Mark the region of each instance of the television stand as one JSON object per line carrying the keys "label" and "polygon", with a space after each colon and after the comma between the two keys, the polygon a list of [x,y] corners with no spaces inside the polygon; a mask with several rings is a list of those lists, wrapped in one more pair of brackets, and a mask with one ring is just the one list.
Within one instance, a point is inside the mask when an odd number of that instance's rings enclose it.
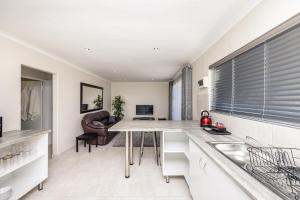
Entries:
{"label": "television stand", "polygon": [[133,120],[155,120],[155,118],[153,117],[133,117]]}

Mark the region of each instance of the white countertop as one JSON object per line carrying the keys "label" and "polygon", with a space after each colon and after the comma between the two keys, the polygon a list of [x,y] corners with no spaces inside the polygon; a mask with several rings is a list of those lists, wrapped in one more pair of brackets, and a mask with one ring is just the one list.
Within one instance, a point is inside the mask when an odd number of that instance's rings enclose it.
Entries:
{"label": "white countertop", "polygon": [[33,137],[44,134],[47,134],[51,131],[49,130],[40,130],[32,131],[30,130],[22,131],[17,130],[15,131],[4,132],[2,137],[0,139],[0,148],[4,147],[21,142],[31,139]]}
{"label": "white countertop", "polygon": [[263,185],[257,180],[250,175],[245,171],[231,161],[209,145],[207,142],[214,141],[245,141],[242,139],[234,136],[228,135],[224,136],[218,135],[213,135],[209,134],[202,129],[199,125],[199,121],[162,121],[140,120],[128,121],[124,120],[111,127],[108,131],[119,131],[123,132],[130,131],[181,131],[186,133],[192,141],[193,141],[226,173],[251,197],[254,199],[263,200],[277,200],[281,199],[280,197]]}
{"label": "white countertop", "polygon": [[180,121],[154,120],[122,120],[110,128],[109,131],[169,131],[173,130],[176,131],[181,131],[187,129],[187,130],[194,129],[201,129],[200,125],[199,127],[199,122],[195,121]]}
{"label": "white countertop", "polygon": [[185,130],[186,134],[188,135],[190,139],[194,141],[208,156],[236,182],[248,195],[254,199],[263,200],[277,200],[282,199],[273,192],[258,181],[245,171],[231,161],[209,145],[207,142],[212,141],[241,141],[243,140],[233,136],[226,136],[212,135],[207,133],[203,130],[197,131],[191,131]]}

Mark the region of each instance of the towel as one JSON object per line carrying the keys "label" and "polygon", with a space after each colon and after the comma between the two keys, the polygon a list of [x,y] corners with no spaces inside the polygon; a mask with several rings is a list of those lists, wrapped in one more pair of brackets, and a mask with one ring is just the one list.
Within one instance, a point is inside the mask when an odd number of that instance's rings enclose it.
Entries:
{"label": "towel", "polygon": [[22,81],[21,100],[21,118],[23,121],[34,120],[40,116],[41,114],[41,82],[33,81]]}
{"label": "towel", "polygon": [[34,120],[38,117],[40,116],[41,112],[41,90],[40,86],[33,86],[32,88],[31,86],[30,98],[28,110],[28,115],[30,120]]}
{"label": "towel", "polygon": [[26,86],[24,82],[22,82],[21,100],[21,118],[23,121],[27,121],[28,119],[28,108],[30,95],[30,91],[28,87]]}

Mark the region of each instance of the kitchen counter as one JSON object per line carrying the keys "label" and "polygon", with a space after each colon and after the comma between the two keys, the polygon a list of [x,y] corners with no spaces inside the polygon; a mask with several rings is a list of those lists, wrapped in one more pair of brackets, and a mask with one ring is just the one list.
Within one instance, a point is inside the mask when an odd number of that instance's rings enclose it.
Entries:
{"label": "kitchen counter", "polygon": [[244,139],[239,138],[235,136],[229,135],[212,135],[206,132],[199,126],[199,122],[195,121],[137,121],[125,121],[125,120],[118,123],[109,129],[109,131],[118,131],[126,133],[126,162],[125,177],[129,179],[129,163],[133,165],[132,156],[132,152],[131,154],[133,148],[131,143],[133,131],[159,131],[163,132],[174,131],[184,132],[192,141],[198,145],[200,149],[227,174],[231,177],[238,186],[253,199],[264,200],[277,200],[281,199],[281,198],[249,174],[226,157],[212,147],[206,142],[217,141],[244,141]]}
{"label": "kitchen counter", "polygon": [[132,131],[145,131],[143,132],[152,131],[170,131],[168,130],[176,131],[189,130],[194,129],[198,130],[202,129],[199,126],[199,122],[195,121],[174,121],[160,120],[162,121],[154,120],[123,120],[115,124],[110,128],[109,127],[109,131],[123,131],[125,132],[129,130]]}
{"label": "kitchen counter", "polygon": [[2,137],[0,139],[0,148],[4,147],[21,142],[26,141],[33,137],[45,134],[47,134],[51,131],[47,130],[39,130],[33,131],[29,130],[23,131],[15,130],[17,131],[12,131],[4,132]]}
{"label": "kitchen counter", "polygon": [[[49,130],[43,130],[31,131],[13,131],[5,132],[0,139],[0,149],[8,148],[6,154],[13,156],[8,159],[2,160],[0,168],[0,188],[8,186],[13,190],[9,199],[11,200],[15,200],[19,199],[35,187],[39,185],[40,188],[42,188],[43,182],[47,179],[48,175],[48,136]],[[14,155],[12,155],[13,148],[19,152]],[[14,148],[13,145],[20,145],[19,148]],[[26,142],[26,145],[22,145],[23,142]]]}
{"label": "kitchen counter", "polygon": [[231,161],[209,145],[207,142],[216,141],[243,141],[243,139],[230,135],[224,135],[226,136],[218,135],[213,135],[209,134],[202,129],[198,130],[192,130],[186,129],[182,131],[184,131],[192,141],[194,141],[207,155],[209,157],[241,187],[251,198],[261,200],[277,200],[282,199],[250,175],[245,171]]}

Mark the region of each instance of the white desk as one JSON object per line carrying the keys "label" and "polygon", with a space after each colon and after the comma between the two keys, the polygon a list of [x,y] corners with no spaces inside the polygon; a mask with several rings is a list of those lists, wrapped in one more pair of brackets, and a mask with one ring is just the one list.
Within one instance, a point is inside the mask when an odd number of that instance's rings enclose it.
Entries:
{"label": "white desk", "polygon": [[123,120],[116,124],[110,128],[109,127],[109,131],[119,131],[126,134],[125,151],[125,177],[128,178],[130,177],[130,165],[134,164],[133,157],[133,153],[132,132],[138,131],[136,132],[151,132],[155,131],[159,132],[170,131],[179,131],[195,129],[201,129],[199,126],[199,122],[195,121],[163,121],[143,120]]}

